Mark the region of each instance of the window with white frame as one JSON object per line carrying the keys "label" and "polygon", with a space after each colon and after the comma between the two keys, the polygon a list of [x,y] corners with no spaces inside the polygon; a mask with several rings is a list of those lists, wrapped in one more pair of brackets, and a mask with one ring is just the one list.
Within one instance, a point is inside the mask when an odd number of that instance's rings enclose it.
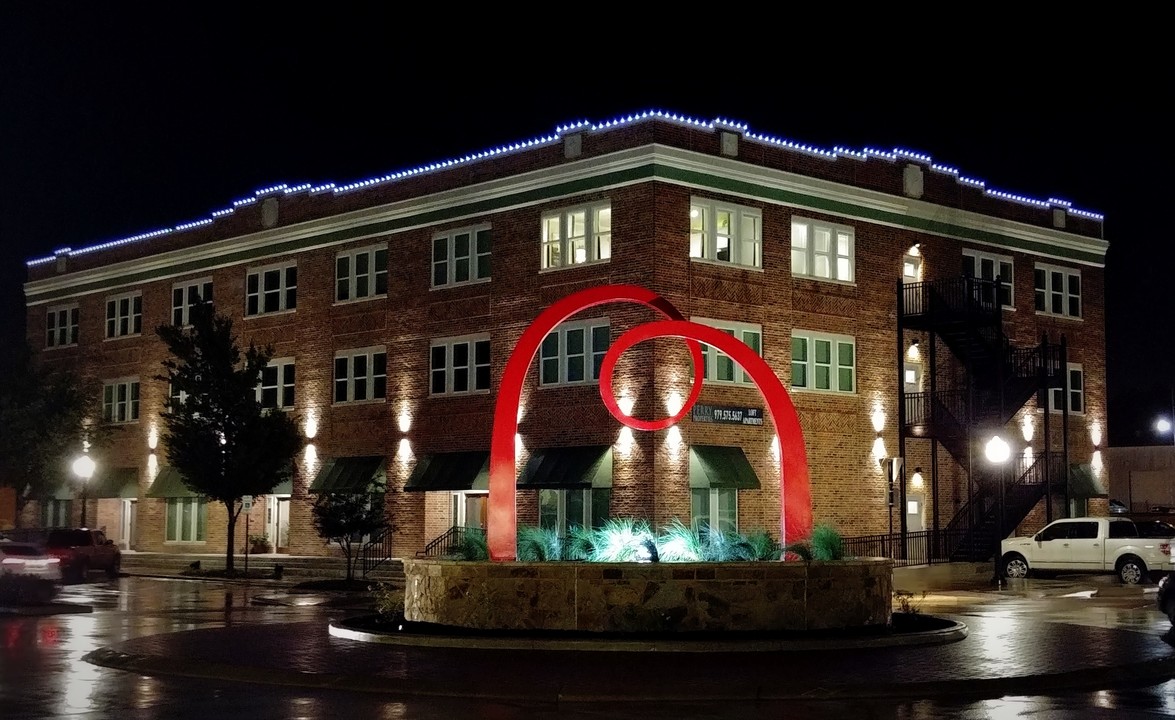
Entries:
{"label": "window with white frame", "polygon": [[795,389],[803,389],[847,393],[855,393],[855,339],[849,336],[833,335],[801,330],[794,330],[791,339],[791,386]]}
{"label": "window with white frame", "polygon": [[386,245],[380,245],[339,253],[336,257],[335,301],[340,302],[386,296],[388,280],[388,258]]}
{"label": "window with white frame", "polygon": [[72,515],[72,500],[51,498],[41,501],[41,528],[69,527],[73,526]]}
{"label": "window with white frame", "polygon": [[563,323],[547,335],[540,348],[540,385],[556,385],[590,383],[598,381],[603,358],[611,342],[610,324],[607,318]]}
{"label": "window with white frame", "polygon": [[904,362],[904,391],[907,393],[916,393],[921,391],[922,371],[922,362],[915,360],[906,359]]}
{"label": "window with white frame", "polygon": [[438,339],[432,341],[430,349],[430,391],[432,395],[455,394],[489,391],[491,382],[490,341],[488,335],[479,335],[454,338]]}
{"label": "window with white frame", "polygon": [[904,283],[912,283],[921,281],[922,271],[922,259],[921,255],[905,254],[902,260],[902,279]]}
{"label": "window with white frame", "polygon": [[293,358],[272,359],[269,364],[262,370],[260,380],[255,392],[257,401],[264,409],[290,409],[294,406],[295,392],[295,362]]}
{"label": "window with white frame", "polygon": [[78,344],[79,309],[77,305],[52,307],[47,310],[46,323],[46,347],[60,347]]}
{"label": "window with white frame", "polygon": [[962,258],[962,273],[964,277],[986,281],[978,284],[974,287],[975,299],[986,305],[993,305],[997,299],[1002,308],[1014,308],[1014,269],[1012,257],[964,248]]}
{"label": "window with white frame", "polygon": [[1084,400],[1083,367],[1078,363],[1068,363],[1065,378],[1065,386],[1060,388],[1052,388],[1049,395],[1050,399],[1049,405],[1052,412],[1063,412],[1065,408],[1065,398],[1068,398],[1068,412],[1075,414],[1084,414]]}
{"label": "window with white frame", "polygon": [[252,316],[296,309],[297,268],[295,263],[284,263],[266,267],[250,269],[247,273],[246,284],[246,316]]}
{"label": "window with white frame", "polygon": [[110,423],[119,423],[136,422],[139,418],[140,384],[137,378],[128,378],[105,382],[103,388],[103,421]]}
{"label": "window with white frame", "polygon": [[706,533],[712,528],[724,533],[736,533],[738,529],[738,513],[737,490],[732,488],[691,488],[691,528],[700,533]]}
{"label": "window with white frame", "polygon": [[492,245],[491,230],[489,226],[480,226],[449,231],[433,236],[432,271],[432,287],[440,287],[489,280],[491,276],[491,259]]}
{"label": "window with white frame", "polygon": [[165,541],[170,542],[203,542],[206,538],[207,510],[206,501],[202,498],[194,497],[167,498]]}
{"label": "window with white frame", "polygon": [[142,300],[141,293],[136,292],[119,296],[109,297],[106,302],[106,338],[114,338],[141,334],[142,324]]}
{"label": "window with white frame", "polygon": [[545,270],[581,264],[609,260],[611,253],[611,208],[609,202],[579,207],[569,208],[543,214],[541,221],[541,269]]}
{"label": "window with white frame", "polygon": [[176,385],[172,383],[169,383],[168,393],[169,405],[170,408],[175,408],[186,402],[188,394],[184,391],[178,389]]}
{"label": "window with white frame", "polygon": [[[752,380],[747,372],[739,367],[730,356],[718,349],[703,343],[701,345],[703,360],[703,379],[709,382],[751,384]],[[760,325],[703,318],[693,318],[694,322],[713,327],[722,331],[747,345],[757,354],[762,356],[762,331]]]}
{"label": "window with white frame", "polygon": [[539,516],[541,528],[556,530],[559,535],[566,537],[573,527],[596,528],[602,527],[608,519],[611,492],[611,488],[578,488],[556,489],[547,488],[539,490]]}
{"label": "window with white frame", "polygon": [[762,268],[762,215],[759,209],[696,198],[692,198],[690,210],[690,257],[692,258],[758,268]]}
{"label": "window with white frame", "polygon": [[1081,295],[1081,276],[1079,270],[1041,264],[1037,263],[1034,274],[1035,290],[1035,308],[1038,313],[1076,318],[1082,318]]}
{"label": "window with white frame", "polygon": [[386,400],[386,379],[387,357],[383,346],[336,353],[334,364],[334,403]]}
{"label": "window with white frame", "polygon": [[855,282],[855,237],[853,227],[793,217],[791,231],[792,275],[845,282]]}
{"label": "window with white frame", "polygon": [[172,296],[172,324],[181,327],[190,325],[192,308],[199,305],[212,303],[212,279],[205,278],[199,280],[187,281],[173,285]]}

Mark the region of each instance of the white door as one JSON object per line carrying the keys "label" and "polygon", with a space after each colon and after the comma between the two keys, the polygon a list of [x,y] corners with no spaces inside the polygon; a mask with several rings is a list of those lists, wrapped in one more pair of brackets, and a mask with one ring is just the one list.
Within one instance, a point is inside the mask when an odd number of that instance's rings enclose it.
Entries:
{"label": "white door", "polygon": [[920,494],[907,494],[907,506],[906,510],[907,532],[918,532],[925,530],[923,515],[924,517],[923,509],[924,496]]}
{"label": "white door", "polygon": [[483,491],[474,491],[472,492],[454,492],[452,505],[453,511],[453,526],[482,529],[486,528],[488,504],[488,493]]}
{"label": "white door", "polygon": [[122,499],[121,504],[119,534],[118,544],[121,549],[129,550],[134,537],[134,527],[136,504],[136,500],[130,499]]}
{"label": "white door", "polygon": [[266,518],[266,533],[275,552],[284,552],[288,549],[289,541],[289,519],[290,495],[268,495],[267,499]]}

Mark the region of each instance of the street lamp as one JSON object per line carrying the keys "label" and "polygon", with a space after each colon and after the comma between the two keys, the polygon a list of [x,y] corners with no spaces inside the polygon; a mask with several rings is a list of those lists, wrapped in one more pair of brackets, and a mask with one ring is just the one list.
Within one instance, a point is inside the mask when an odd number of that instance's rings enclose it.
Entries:
{"label": "street lamp", "polygon": [[[1157,431],[1161,434],[1165,434],[1172,431],[1172,421],[1165,417],[1160,417],[1156,422],[1155,426]],[[1175,431],[1172,434],[1172,441],[1175,445]]]}
{"label": "street lamp", "polygon": [[72,465],[72,470],[81,482],[81,498],[82,502],[81,517],[81,526],[86,528],[86,513],[87,489],[88,483],[94,473],[96,466],[95,462],[87,454],[83,454],[74,461]]}
{"label": "street lamp", "polygon": [[1001,581],[1001,544],[1004,534],[1005,493],[1003,466],[1011,456],[1011,449],[1008,443],[996,434],[985,445],[985,455],[988,461],[997,467],[998,494],[997,513],[997,531],[994,546],[994,568],[993,583],[998,587]]}

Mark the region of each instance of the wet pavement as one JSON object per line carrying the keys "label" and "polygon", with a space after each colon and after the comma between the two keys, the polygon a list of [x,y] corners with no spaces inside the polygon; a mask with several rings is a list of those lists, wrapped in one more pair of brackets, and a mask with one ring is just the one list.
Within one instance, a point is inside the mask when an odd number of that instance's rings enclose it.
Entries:
{"label": "wet pavement", "polygon": [[1153,608],[1153,594],[1094,587],[1085,582],[1039,581],[1013,590],[936,592],[918,600],[924,612],[958,619],[969,627],[967,638],[941,646],[767,653],[600,653],[395,647],[331,637],[328,625],[367,611],[332,595],[293,593],[271,586],[127,577],[67,588],[61,600],[93,611],[47,616],[0,616],[0,715],[5,718],[290,717],[486,717],[733,718],[784,717],[997,717],[1027,714],[1062,717],[1175,716],[1175,650],[1170,643],[1170,622]]}

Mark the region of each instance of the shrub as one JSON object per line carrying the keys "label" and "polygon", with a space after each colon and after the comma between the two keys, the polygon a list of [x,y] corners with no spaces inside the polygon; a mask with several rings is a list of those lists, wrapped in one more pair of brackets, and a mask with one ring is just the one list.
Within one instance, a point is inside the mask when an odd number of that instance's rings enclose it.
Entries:
{"label": "shrub", "polygon": [[831,525],[824,523],[820,523],[814,526],[810,538],[810,543],[813,559],[828,561],[844,559],[844,544],[842,534]]}
{"label": "shrub", "polygon": [[517,534],[517,543],[516,556],[519,561],[529,562],[557,561],[563,559],[563,539],[554,528],[532,527],[519,527]]}
{"label": "shrub", "polygon": [[655,538],[647,521],[630,518],[614,518],[608,520],[603,527],[595,529],[593,533],[592,553],[589,559],[595,562],[633,562],[639,560],[641,550],[646,542],[655,542]]}
{"label": "shrub", "polygon": [[595,551],[595,531],[590,527],[579,525],[574,525],[569,530],[565,545],[566,559],[584,561],[591,559]]}
{"label": "shrub", "polygon": [[487,539],[485,533],[471,530],[467,530],[462,536],[459,544],[456,549],[456,554],[458,558],[468,561],[483,561],[489,558]]}
{"label": "shrub", "polygon": [[699,534],[690,527],[685,525],[676,517],[671,524],[663,529],[656,540],[659,559],[666,562],[696,562],[704,560],[705,551]]}
{"label": "shrub", "polygon": [[389,584],[380,582],[370,587],[376,611],[382,617],[396,619],[403,617],[404,607],[404,591],[396,588]]}
{"label": "shrub", "polygon": [[761,530],[750,533],[745,537],[749,550],[748,560],[759,561],[772,561],[779,560],[781,556],[781,549],[779,545],[767,532]]}

